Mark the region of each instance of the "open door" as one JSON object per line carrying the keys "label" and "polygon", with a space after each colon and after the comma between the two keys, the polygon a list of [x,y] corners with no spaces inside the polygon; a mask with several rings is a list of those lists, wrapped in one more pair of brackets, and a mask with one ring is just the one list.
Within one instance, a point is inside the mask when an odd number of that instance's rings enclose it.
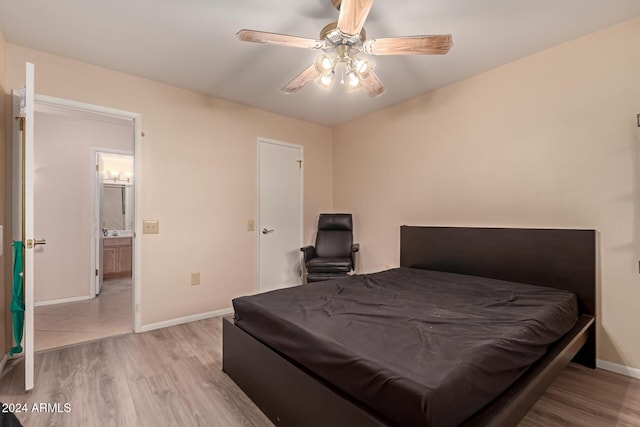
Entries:
{"label": "open door", "polygon": [[94,222],[95,230],[95,263],[96,267],[95,276],[95,292],[96,296],[100,294],[103,282],[104,252],[104,232],[103,228],[104,222],[104,210],[103,206],[104,184],[104,164],[101,153],[96,153],[96,176],[95,189],[96,193],[94,210],[95,214]]}
{"label": "open door", "polygon": [[25,88],[21,93],[19,117],[21,134],[18,160],[17,168],[20,172],[19,179],[21,190],[17,192],[21,214],[18,219],[19,230],[14,230],[14,235],[19,236],[24,244],[24,266],[23,271],[24,295],[25,301],[23,345],[25,362],[25,390],[31,390],[34,386],[34,295],[35,284],[34,275],[35,255],[34,250],[37,245],[45,244],[45,240],[39,240],[34,237],[34,109],[35,105],[34,82],[34,67],[33,63],[26,63],[26,73]]}

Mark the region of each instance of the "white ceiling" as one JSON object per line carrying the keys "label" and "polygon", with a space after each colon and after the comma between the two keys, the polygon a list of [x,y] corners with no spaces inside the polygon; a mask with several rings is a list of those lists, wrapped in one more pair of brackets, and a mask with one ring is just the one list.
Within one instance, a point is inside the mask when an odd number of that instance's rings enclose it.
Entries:
{"label": "white ceiling", "polygon": [[329,126],[333,126],[482,72],[591,32],[640,15],[640,1],[636,0],[376,0],[365,26],[369,38],[429,34],[453,34],[454,46],[447,56],[375,57],[376,71],[386,87],[386,93],[378,98],[369,98],[362,92],[347,94],[337,85],[329,93],[311,84],[294,95],[285,95],[278,90],[310,64],[318,52],[293,48],[239,42],[234,35],[237,31],[244,28],[316,38],[324,25],[338,18],[330,0],[30,0],[0,0],[0,26],[9,42],[163,82],[296,118]]}

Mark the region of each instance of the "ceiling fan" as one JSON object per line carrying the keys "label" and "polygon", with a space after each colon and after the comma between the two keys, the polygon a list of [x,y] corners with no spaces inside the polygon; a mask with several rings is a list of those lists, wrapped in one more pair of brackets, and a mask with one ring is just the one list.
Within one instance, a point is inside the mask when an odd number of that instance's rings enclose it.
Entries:
{"label": "ceiling fan", "polygon": [[409,55],[446,54],[452,46],[452,35],[424,35],[373,39],[367,40],[364,24],[375,0],[330,0],[339,11],[338,21],[330,23],[322,29],[318,40],[303,37],[243,29],[237,33],[238,39],[242,41],[303,48],[323,51],[312,64],[281,89],[284,93],[295,93],[314,80],[322,87],[329,89],[335,79],[336,72],[340,71],[341,83],[350,91],[362,88],[369,96],[374,97],[384,93],[384,86],[374,71],[372,62],[363,55]]}

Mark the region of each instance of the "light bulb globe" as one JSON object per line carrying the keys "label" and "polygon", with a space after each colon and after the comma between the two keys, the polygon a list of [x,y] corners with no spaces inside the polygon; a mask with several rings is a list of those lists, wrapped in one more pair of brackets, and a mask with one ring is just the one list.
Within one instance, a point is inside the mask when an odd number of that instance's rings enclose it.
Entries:
{"label": "light bulb globe", "polygon": [[354,71],[350,71],[347,75],[348,83],[351,87],[356,87],[360,84],[360,80],[356,73]]}

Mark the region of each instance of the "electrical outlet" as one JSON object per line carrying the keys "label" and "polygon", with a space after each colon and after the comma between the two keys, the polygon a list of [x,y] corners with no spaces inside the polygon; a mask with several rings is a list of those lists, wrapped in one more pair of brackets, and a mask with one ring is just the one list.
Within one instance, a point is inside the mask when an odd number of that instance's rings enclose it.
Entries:
{"label": "electrical outlet", "polygon": [[247,230],[250,231],[255,231],[255,221],[253,220],[248,220],[247,226]]}
{"label": "electrical outlet", "polygon": [[159,232],[159,221],[157,220],[144,220],[143,223],[143,234],[158,234]]}
{"label": "electrical outlet", "polygon": [[198,272],[196,273],[191,273],[191,284],[192,286],[199,285],[200,283],[200,273]]}

